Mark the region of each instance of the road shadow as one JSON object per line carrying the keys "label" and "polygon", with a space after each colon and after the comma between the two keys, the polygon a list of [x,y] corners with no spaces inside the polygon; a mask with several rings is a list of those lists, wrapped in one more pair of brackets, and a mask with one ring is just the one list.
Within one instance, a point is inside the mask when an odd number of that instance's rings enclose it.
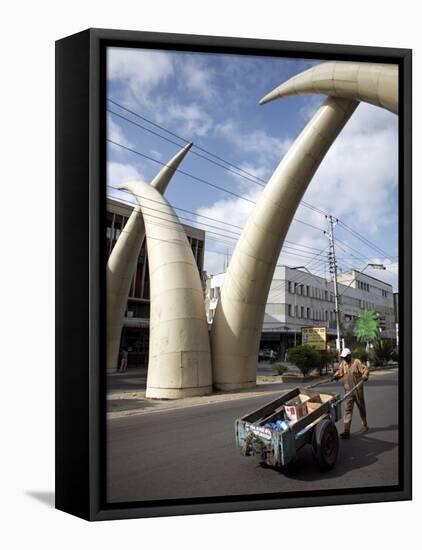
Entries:
{"label": "road shadow", "polygon": [[365,387],[369,386],[372,387],[380,387],[393,386],[397,386],[397,379],[396,377],[392,378],[388,378],[384,376],[375,376],[369,378],[368,382],[365,383]]}
{"label": "road shadow", "polygon": [[26,491],[25,494],[30,497],[36,500],[49,507],[50,508],[54,508],[55,506],[55,492],[53,491]]}
{"label": "road shadow", "polygon": [[146,372],[139,372],[139,371],[132,373],[130,371],[123,373],[117,373],[107,377],[107,392],[112,392],[131,391],[129,390],[137,391],[141,391],[146,389]]}
{"label": "road shadow", "polygon": [[340,445],[339,454],[335,468],[330,471],[322,473],[318,468],[313,457],[311,445],[307,445],[299,452],[296,460],[286,467],[277,470],[280,474],[292,479],[304,481],[315,481],[320,480],[322,476],[326,479],[331,479],[340,478],[351,471],[365,468],[377,462],[380,455],[393,449],[399,445],[396,443],[378,439],[374,437],[377,433],[398,430],[397,424],[378,428],[377,427],[371,428],[369,432],[362,434],[358,432],[352,433],[351,438],[346,441],[340,440]]}
{"label": "road shadow", "polygon": [[138,399],[130,398],[126,399],[111,399],[107,400],[107,413],[123,412],[136,410],[140,410],[153,409],[164,403],[169,402],[165,400],[156,400]]}
{"label": "road shadow", "polygon": [[371,427],[367,433],[368,434],[357,434],[355,435],[363,437],[366,435],[370,436],[372,434],[385,431],[398,431],[399,427],[397,423],[393,425],[381,427]]}

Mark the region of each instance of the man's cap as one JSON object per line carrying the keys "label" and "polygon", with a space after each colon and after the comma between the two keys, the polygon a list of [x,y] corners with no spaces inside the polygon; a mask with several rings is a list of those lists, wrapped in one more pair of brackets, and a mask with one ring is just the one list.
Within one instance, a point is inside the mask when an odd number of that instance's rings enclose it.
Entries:
{"label": "man's cap", "polygon": [[342,358],[344,358],[348,356],[349,355],[351,355],[351,352],[349,348],[344,348],[341,353],[340,356]]}

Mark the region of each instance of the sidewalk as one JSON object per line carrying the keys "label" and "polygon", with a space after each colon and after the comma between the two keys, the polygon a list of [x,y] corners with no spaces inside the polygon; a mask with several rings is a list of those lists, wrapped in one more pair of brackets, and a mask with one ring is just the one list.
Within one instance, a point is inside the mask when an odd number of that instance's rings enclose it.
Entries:
{"label": "sidewalk", "polygon": [[[147,368],[130,369],[123,373],[114,373],[107,376],[107,418],[116,418],[154,412],[168,411],[184,407],[188,407],[238,399],[254,397],[266,393],[270,394],[277,393],[288,387],[279,376],[257,375],[257,387],[248,389],[225,392],[219,391],[214,392],[210,395],[173,400],[148,399],[145,397]],[[298,383],[289,385],[294,387]]]}

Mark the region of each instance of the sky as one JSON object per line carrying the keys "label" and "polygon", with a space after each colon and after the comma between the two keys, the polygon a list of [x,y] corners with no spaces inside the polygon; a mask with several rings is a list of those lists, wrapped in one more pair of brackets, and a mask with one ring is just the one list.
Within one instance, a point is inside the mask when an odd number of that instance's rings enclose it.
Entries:
{"label": "sky", "polygon": [[[107,194],[134,204],[134,196],[114,189],[126,181],[140,179],[150,182],[164,164],[168,162],[188,140],[195,144],[178,168],[187,174],[175,173],[165,195],[173,207],[187,209],[190,213],[176,210],[182,222],[206,229],[205,270],[214,274],[224,271],[239,235],[265,184],[293,142],[326,97],[316,95],[289,97],[260,106],[258,100],[285,80],[321,61],[312,60],[119,48],[108,48],[107,60],[107,135]],[[361,103],[325,157],[303,197],[303,201],[340,219],[334,230],[339,271],[362,269],[369,263],[382,263],[387,269],[382,271],[368,268],[364,272],[398,287],[398,117],[380,108]],[[328,277],[326,220],[324,215],[302,204],[297,209],[278,263],[293,266],[306,265],[311,272]],[[372,243],[367,245],[345,228],[344,223]],[[228,190],[224,192],[195,178]],[[169,130],[170,134],[154,126],[151,122]]]}

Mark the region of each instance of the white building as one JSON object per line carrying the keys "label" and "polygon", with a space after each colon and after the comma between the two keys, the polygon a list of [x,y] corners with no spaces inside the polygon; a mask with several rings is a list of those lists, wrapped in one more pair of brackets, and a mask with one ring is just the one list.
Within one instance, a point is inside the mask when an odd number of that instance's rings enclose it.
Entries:
{"label": "white building", "polygon": [[[268,298],[262,332],[261,347],[276,349],[283,357],[285,349],[301,342],[301,328],[307,326],[326,326],[330,342],[335,341],[336,327],[333,282],[324,278],[299,269],[293,269],[286,266],[276,267]],[[340,320],[343,331],[351,326],[361,310],[372,309],[378,313],[382,338],[395,339],[395,326],[393,289],[390,285],[357,270],[338,274],[338,284]],[[208,278],[206,293],[206,304],[208,321],[212,323],[220,292],[224,279],[224,273]]]}

